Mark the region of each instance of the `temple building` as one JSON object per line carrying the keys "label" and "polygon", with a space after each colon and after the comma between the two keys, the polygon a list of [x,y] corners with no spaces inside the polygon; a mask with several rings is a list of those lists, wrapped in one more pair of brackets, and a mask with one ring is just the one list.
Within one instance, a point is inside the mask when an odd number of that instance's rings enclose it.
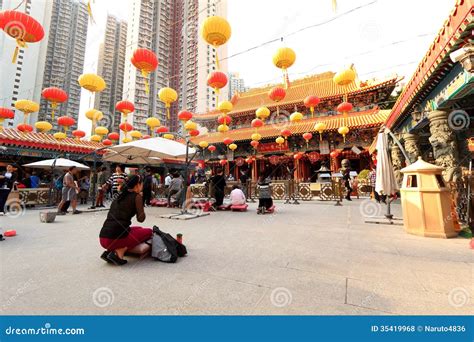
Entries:
{"label": "temple building", "polygon": [[[255,89],[236,95],[232,98],[233,110],[227,114],[231,119],[228,132],[224,133],[217,132],[219,112],[215,111],[196,115],[194,119],[199,125],[206,128],[208,132],[193,139],[194,144],[205,141],[216,146],[216,151],[212,153],[206,150],[203,155],[209,164],[217,163],[222,159],[228,159],[227,169],[238,178],[240,168],[247,168],[245,158],[254,155],[256,160],[252,165],[252,176],[253,180],[261,174],[271,172],[272,179],[290,179],[293,173],[297,180],[315,182],[318,175],[318,171],[322,169],[338,170],[342,159],[349,159],[353,170],[358,171],[371,168],[372,159],[369,151],[372,143],[380,127],[387,119],[390,111],[385,109],[390,105],[389,97],[400,80],[396,75],[384,80],[361,81],[357,78],[351,83],[343,88],[333,82],[334,72],[326,72],[292,81],[283,100],[277,103],[269,98],[268,93],[275,85]],[[256,110],[264,105],[272,112],[265,121],[265,125],[257,130],[262,137],[256,149],[251,146],[251,135],[257,131],[251,125],[252,120],[256,118]],[[318,96],[320,102],[314,109],[314,115],[304,104],[304,99],[310,95]],[[335,109],[344,101],[349,101],[353,106],[352,110],[346,115],[340,113]],[[280,134],[282,129],[290,129],[291,135],[281,144],[277,144],[275,140]],[[234,152],[229,152],[223,142],[225,138],[231,138],[238,147]],[[301,121],[291,122],[288,117],[295,112],[300,112],[305,116]],[[294,156],[295,152],[305,152],[294,171]],[[340,126],[349,127],[349,132],[344,137],[337,132]],[[325,128],[320,134],[314,129],[316,123],[324,123]],[[308,132],[312,134],[312,138],[306,142],[303,135]]]}
{"label": "temple building", "polygon": [[[391,155],[396,175],[401,183],[402,177],[399,171],[404,165],[414,162],[418,157],[445,168],[443,175],[445,181],[452,184],[451,188],[456,194],[456,206],[461,220],[466,218],[469,194],[473,190],[472,165],[474,146],[474,28],[472,2],[459,0],[455,6],[401,94],[389,115],[386,125],[394,134],[400,145],[392,139]],[[402,153],[400,146],[407,152]],[[469,191],[469,181],[471,186]]]}

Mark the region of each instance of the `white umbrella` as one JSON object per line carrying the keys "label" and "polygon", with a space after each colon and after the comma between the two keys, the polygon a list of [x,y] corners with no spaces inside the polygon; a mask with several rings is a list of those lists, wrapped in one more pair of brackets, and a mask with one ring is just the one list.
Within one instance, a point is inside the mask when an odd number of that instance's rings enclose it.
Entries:
{"label": "white umbrella", "polygon": [[[154,158],[163,159],[169,158],[174,159],[181,159],[185,157],[186,153],[186,145],[173,140],[158,137],[154,138],[139,140],[111,147],[108,152],[104,155],[103,160],[106,161],[112,161],[117,160],[119,154],[125,160],[133,160],[137,161],[141,159],[146,163]],[[193,148],[189,148],[188,155],[195,154],[195,149]]]}
{"label": "white umbrella", "polygon": [[376,178],[375,191],[382,194],[387,195],[391,195],[396,193],[399,189],[394,173],[391,161],[388,152],[388,142],[387,135],[384,132],[378,133],[376,149],[377,149],[377,157]]}
{"label": "white umbrella", "polygon": [[83,164],[67,159],[62,158],[59,158],[55,159],[50,159],[32,163],[26,164],[23,165],[23,166],[31,168],[49,169],[55,167],[53,168],[60,169],[67,169],[72,166],[74,166],[78,169],[83,170],[87,170],[91,169],[87,166]]}
{"label": "white umbrella", "polygon": [[161,164],[162,162],[161,158],[151,157],[135,156],[126,154],[122,154],[118,152],[111,150],[104,155],[102,159],[104,161],[126,165],[150,165]]}

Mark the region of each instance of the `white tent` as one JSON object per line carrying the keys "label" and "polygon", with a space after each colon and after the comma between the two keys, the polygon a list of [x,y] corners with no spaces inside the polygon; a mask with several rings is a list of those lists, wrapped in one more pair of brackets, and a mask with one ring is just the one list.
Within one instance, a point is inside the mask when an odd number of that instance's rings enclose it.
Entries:
{"label": "white tent", "polygon": [[59,158],[55,159],[50,159],[32,163],[26,164],[23,165],[23,166],[31,168],[49,169],[55,167],[53,168],[60,169],[67,169],[72,166],[74,166],[78,169],[83,170],[87,170],[91,169],[87,166],[83,164],[67,159],[62,158]]}
{"label": "white tent", "polygon": [[[103,161],[107,161],[134,164],[148,164],[159,163],[160,159],[164,159],[168,158],[173,159],[183,159],[186,154],[186,145],[173,140],[157,137],[154,138],[139,140],[115,146],[109,148],[108,152],[103,157]],[[188,154],[191,155],[195,153],[195,148],[189,148]]]}
{"label": "white tent", "polygon": [[399,189],[394,173],[391,161],[388,152],[388,139],[386,133],[380,132],[382,133],[378,133],[376,149],[377,149],[377,157],[376,178],[375,191],[381,194],[387,195],[391,195],[396,193]]}

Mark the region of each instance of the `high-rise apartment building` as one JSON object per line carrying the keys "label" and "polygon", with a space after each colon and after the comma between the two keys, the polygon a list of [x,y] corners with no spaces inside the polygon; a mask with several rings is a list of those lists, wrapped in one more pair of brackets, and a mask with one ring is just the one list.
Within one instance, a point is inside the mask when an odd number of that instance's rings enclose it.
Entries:
{"label": "high-rise apartment building", "polygon": [[[80,103],[81,89],[78,83],[79,76],[83,73],[87,34],[89,17],[86,3],[81,0],[53,0],[52,7],[49,31],[49,36],[44,38],[47,39],[47,51],[42,84],[42,88],[54,86],[65,90],[68,94],[69,100],[57,107],[55,117],[66,115],[76,119],[76,125],[70,128],[75,129],[77,125]],[[51,121],[51,111],[48,102],[42,99],[38,119],[41,120]],[[56,125],[56,119],[53,124]]]}
{"label": "high-rise apartment building", "polygon": [[[129,13],[126,52],[126,61],[130,60],[135,49],[140,47],[153,50],[157,55],[159,62],[158,70],[150,75],[150,93],[146,94],[144,80],[140,72],[130,63],[125,62],[125,71],[123,93],[124,98],[135,103],[135,113],[130,115],[129,122],[133,124],[135,129],[139,130],[143,133],[147,133],[146,118],[153,116],[158,118],[174,132],[180,129],[176,115],[178,111],[185,108],[192,111],[204,111],[215,106],[216,96],[206,83],[208,74],[215,69],[216,52],[214,48],[207,45],[199,35],[199,28],[203,20],[209,16],[214,15],[226,16],[226,0],[136,0],[129,2]],[[167,86],[174,88],[178,93],[178,99],[171,107],[171,117],[169,121],[166,115],[165,105],[159,100],[158,93],[160,89]],[[219,48],[219,56],[222,60],[227,56],[226,46]],[[227,65],[224,60],[221,64],[221,71],[227,72]],[[226,99],[228,94],[224,91],[220,98]]]}
{"label": "high-rise apartment building", "polygon": [[233,95],[237,93],[241,93],[245,92],[249,90],[249,88],[245,86],[245,82],[244,81],[237,72],[230,72],[229,75],[229,85],[228,83],[229,89],[228,94],[228,98],[231,99]]}
{"label": "high-rise apartment building", "polygon": [[[45,36],[41,42],[28,44],[27,48],[20,48],[16,63],[12,63],[12,56],[16,46],[16,41],[2,32],[0,35],[0,72],[1,76],[0,89],[0,106],[10,108],[14,110],[14,104],[17,100],[24,99],[28,99],[39,103],[41,98],[41,89],[43,82],[43,74],[45,65],[47,49],[47,38],[49,33],[51,14],[53,3],[50,1],[36,1],[28,0],[17,9],[23,11],[33,17],[44,27]],[[15,119],[4,121],[4,127],[15,127],[24,121],[23,113],[15,110]],[[14,9],[18,5],[18,1],[14,0],[2,0],[0,4],[0,10]],[[36,121],[37,113],[29,115],[25,121],[30,124]]]}
{"label": "high-rise apartment building", "polygon": [[98,109],[104,113],[105,120],[102,120],[110,131],[118,132],[121,119],[121,113],[115,110],[115,104],[122,99],[124,75],[127,33],[127,23],[118,19],[114,16],[108,15],[107,17],[104,40],[101,44],[99,50],[98,70],[97,73],[105,80],[107,87],[101,92],[96,94],[94,108]]}

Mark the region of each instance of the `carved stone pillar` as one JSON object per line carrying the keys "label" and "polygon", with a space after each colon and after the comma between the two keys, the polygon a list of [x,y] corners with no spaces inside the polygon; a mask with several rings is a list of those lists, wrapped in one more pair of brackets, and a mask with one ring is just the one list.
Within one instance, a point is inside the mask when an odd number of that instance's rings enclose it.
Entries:
{"label": "carved stone pillar", "polygon": [[399,186],[401,186],[403,177],[403,175],[400,170],[403,168],[404,158],[404,157],[398,145],[394,143],[391,147],[391,159],[393,167],[395,178]]}
{"label": "carved stone pillar", "polygon": [[419,156],[421,155],[420,150],[418,144],[418,139],[416,135],[408,133],[404,134],[403,133],[404,146],[409,158],[410,162],[412,163],[416,162]]}
{"label": "carved stone pillar", "polygon": [[444,167],[443,176],[445,180],[449,182],[453,181],[455,182],[461,177],[461,171],[459,161],[459,156],[456,136],[448,124],[448,113],[444,111],[433,111],[428,114],[428,118],[430,122],[430,131],[431,135],[429,141],[433,148],[434,156],[436,165]]}

